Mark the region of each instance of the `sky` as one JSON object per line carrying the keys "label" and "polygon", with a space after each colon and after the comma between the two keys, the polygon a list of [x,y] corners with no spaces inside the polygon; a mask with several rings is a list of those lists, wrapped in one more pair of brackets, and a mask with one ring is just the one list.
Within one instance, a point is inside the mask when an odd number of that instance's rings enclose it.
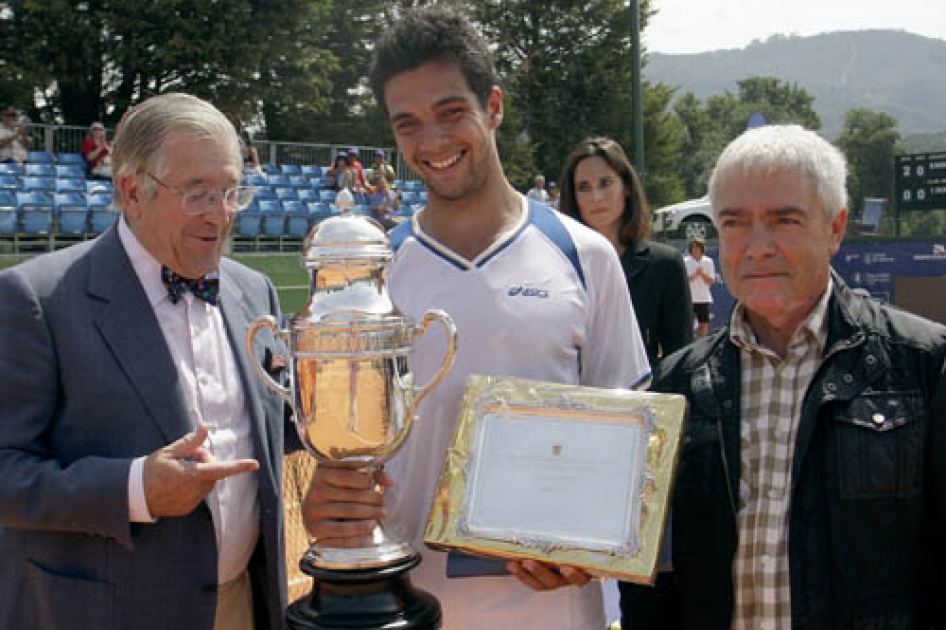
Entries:
{"label": "sky", "polygon": [[872,29],[897,29],[928,37],[946,40],[946,1],[942,0],[651,0],[651,6],[658,10],[644,33],[645,46],[649,52],[672,53],[691,53],[744,47],[756,39],[763,40],[774,34],[807,36],[832,31]]}

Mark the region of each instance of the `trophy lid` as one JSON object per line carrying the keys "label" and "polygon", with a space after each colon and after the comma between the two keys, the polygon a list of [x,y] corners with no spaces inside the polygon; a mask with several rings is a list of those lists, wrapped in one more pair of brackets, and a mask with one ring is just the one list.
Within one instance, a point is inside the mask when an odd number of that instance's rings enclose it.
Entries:
{"label": "trophy lid", "polygon": [[355,215],[343,215],[325,219],[312,228],[305,240],[302,250],[303,265],[309,268],[346,261],[356,261],[385,263],[391,259],[393,254],[388,238],[383,227],[375,220],[367,217]]}

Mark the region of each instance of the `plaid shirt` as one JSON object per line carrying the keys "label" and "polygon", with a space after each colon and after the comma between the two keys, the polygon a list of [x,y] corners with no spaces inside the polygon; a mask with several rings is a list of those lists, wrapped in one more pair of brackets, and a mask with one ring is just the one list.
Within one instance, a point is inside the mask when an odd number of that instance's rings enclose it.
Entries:
{"label": "plaid shirt", "polygon": [[831,280],[822,298],[792,336],[785,358],[760,345],[749,325],[744,308],[738,304],[732,315],[730,338],[740,348],[742,385],[741,404],[741,472],[739,484],[738,546],[733,566],[735,593],[733,630],[791,630],[791,602],[788,545],[788,522],[793,454],[803,398],[822,360],[827,334],[827,306],[832,286]]}

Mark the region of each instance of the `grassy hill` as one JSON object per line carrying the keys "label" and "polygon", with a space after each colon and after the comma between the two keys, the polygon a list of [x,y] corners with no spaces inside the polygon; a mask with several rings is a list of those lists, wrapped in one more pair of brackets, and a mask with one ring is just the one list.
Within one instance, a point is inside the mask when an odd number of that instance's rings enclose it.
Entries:
{"label": "grassy hill", "polygon": [[895,30],[868,30],[831,33],[809,37],[775,36],[740,49],[691,54],[650,54],[644,72],[648,80],[680,87],[679,94],[691,91],[701,98],[736,90],[738,81],[753,76],[773,76],[802,87],[815,97],[815,108],[819,113],[826,136],[833,139],[840,133],[845,112],[857,106],[892,114],[899,121],[899,129],[903,135],[936,133],[946,131],[946,82],[943,78],[946,67],[946,40],[933,39]]}

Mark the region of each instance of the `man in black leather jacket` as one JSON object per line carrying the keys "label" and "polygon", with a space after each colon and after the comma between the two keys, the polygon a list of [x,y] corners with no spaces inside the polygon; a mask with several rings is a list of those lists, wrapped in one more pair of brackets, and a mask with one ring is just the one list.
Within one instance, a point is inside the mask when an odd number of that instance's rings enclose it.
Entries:
{"label": "man in black leather jacket", "polygon": [[[823,140],[801,128],[776,126],[746,132],[723,152],[710,185],[713,210],[720,227],[722,275],[738,302],[731,324],[666,359],[657,369],[654,390],[686,394],[690,407],[673,496],[671,541],[674,571],[661,575],[655,588],[621,584],[623,625],[626,630],[685,629],[906,630],[946,627],[946,552],[946,328],[853,293],[830,268],[829,261],[841,243],[846,219],[843,158]],[[769,509],[777,518],[760,534],[759,505],[781,491],[774,482],[762,488],[758,479],[767,472],[750,453],[764,415],[793,392],[761,388],[748,371],[760,355],[777,370],[786,369],[794,346],[810,329],[819,351],[809,379],[794,397],[788,422],[766,448],[783,447],[788,454],[783,511]],[[783,573],[765,571],[780,560],[758,548],[782,549]],[[753,395],[752,413],[741,412]]]}

